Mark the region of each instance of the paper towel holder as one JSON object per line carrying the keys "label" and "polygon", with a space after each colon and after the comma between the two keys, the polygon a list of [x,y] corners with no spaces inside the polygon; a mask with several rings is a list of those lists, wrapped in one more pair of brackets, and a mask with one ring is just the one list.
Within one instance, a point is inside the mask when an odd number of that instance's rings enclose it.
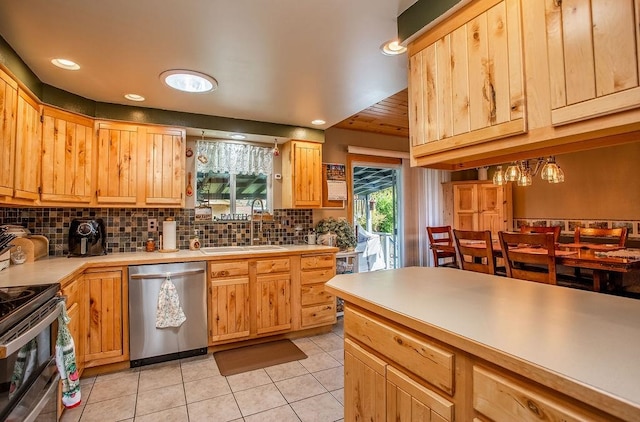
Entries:
{"label": "paper towel holder", "polygon": [[[165,242],[166,238],[164,235],[167,233],[164,233],[164,223],[163,226],[163,235],[160,236],[161,241],[160,242],[160,247],[159,252],[166,253],[176,252],[180,249],[175,248],[167,249],[165,246]],[[169,217],[165,218],[164,222],[172,222],[176,220],[172,217]]]}

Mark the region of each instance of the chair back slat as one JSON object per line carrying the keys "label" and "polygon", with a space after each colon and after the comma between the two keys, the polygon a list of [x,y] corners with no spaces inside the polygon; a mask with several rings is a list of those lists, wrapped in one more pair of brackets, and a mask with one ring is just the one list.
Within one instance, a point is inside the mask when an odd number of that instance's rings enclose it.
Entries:
{"label": "chair back slat", "polygon": [[576,227],[574,235],[574,243],[580,243],[581,237],[595,237],[610,238],[618,244],[618,246],[623,246],[624,248],[626,242],[628,233],[626,228],[615,228],[611,229],[601,228],[592,228]]}
{"label": "chair back slat", "polygon": [[561,226],[549,226],[551,227],[543,226],[531,226],[525,225],[520,227],[520,233],[553,233],[554,237],[554,242],[558,242],[561,231]]}
{"label": "chair back slat", "polygon": [[556,284],[555,244],[554,240],[553,233],[519,233],[499,232],[499,237],[508,277],[516,278],[550,284]]}
{"label": "chair back slat", "polygon": [[[490,231],[471,231],[453,230],[458,256],[458,261],[461,269],[466,270],[491,274],[495,274],[495,259],[493,253],[493,247]],[[484,241],[484,247],[474,247],[464,241]]]}

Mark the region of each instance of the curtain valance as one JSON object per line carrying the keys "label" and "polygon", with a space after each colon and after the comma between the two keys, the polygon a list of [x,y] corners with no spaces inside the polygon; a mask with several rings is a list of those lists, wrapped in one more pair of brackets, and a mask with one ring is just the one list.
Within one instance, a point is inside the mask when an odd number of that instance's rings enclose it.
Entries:
{"label": "curtain valance", "polygon": [[254,145],[213,141],[197,141],[196,154],[197,171],[205,173],[211,171],[215,173],[244,174],[250,174],[255,175],[259,174],[268,175],[272,174],[273,164],[273,157],[272,148],[259,147]]}

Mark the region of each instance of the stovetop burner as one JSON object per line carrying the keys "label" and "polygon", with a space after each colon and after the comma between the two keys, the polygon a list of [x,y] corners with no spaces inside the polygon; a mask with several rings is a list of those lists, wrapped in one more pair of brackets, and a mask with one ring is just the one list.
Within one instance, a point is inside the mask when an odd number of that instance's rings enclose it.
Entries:
{"label": "stovetop burner", "polygon": [[4,332],[23,319],[56,295],[60,288],[59,284],[55,283],[53,284],[26,286],[0,287],[0,334]]}

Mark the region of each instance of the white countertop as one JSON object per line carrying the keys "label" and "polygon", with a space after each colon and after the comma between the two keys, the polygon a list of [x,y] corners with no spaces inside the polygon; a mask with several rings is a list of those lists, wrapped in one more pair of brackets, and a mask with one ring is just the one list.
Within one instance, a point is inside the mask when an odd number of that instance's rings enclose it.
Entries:
{"label": "white countertop", "polygon": [[57,283],[62,283],[68,278],[88,267],[137,265],[170,262],[199,261],[254,257],[266,257],[281,254],[299,254],[325,252],[338,252],[337,248],[319,245],[308,245],[279,245],[283,248],[276,250],[242,251],[224,252],[214,255],[206,255],[199,251],[183,250],[171,253],[151,252],[117,253],[100,256],[84,257],[54,257],[44,258],[31,263],[26,263],[18,265],[12,265],[8,268],[0,271],[0,288],[5,287]]}
{"label": "white countertop", "polygon": [[640,410],[640,300],[631,299],[448,268],[409,267],[401,269],[365,273],[338,275],[327,283],[330,290],[346,300],[357,303],[361,300],[376,306],[410,318],[420,324],[436,328],[509,355],[596,391],[619,398]]}

